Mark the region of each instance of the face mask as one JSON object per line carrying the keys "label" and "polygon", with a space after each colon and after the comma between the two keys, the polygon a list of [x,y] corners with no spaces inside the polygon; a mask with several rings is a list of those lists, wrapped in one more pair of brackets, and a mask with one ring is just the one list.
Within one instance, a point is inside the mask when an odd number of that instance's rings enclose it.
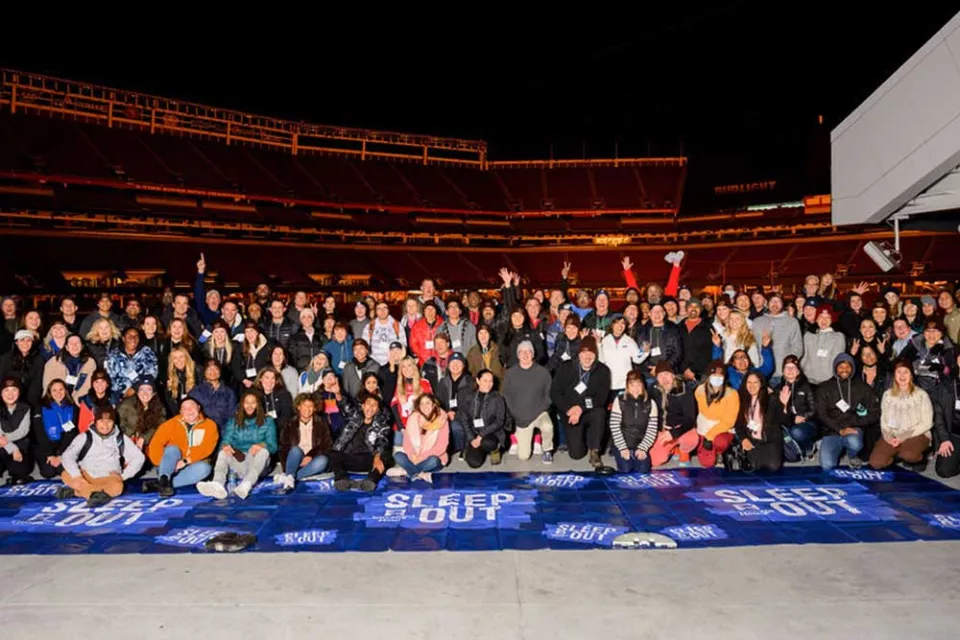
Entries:
{"label": "face mask", "polygon": [[709,384],[715,388],[719,388],[723,385],[724,381],[724,377],[717,375],[712,375],[708,377]]}

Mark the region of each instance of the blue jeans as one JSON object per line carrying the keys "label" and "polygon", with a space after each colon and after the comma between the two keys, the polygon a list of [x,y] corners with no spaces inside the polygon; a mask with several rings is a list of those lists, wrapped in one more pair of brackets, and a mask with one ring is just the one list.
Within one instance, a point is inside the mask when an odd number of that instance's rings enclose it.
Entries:
{"label": "blue jeans", "polygon": [[398,447],[402,446],[403,440],[403,430],[399,429],[394,432],[393,441],[394,447]]}
{"label": "blue jeans", "polygon": [[631,451],[629,459],[624,459],[619,451],[616,447],[612,447],[617,469],[619,473],[629,473],[633,472],[640,473],[651,473],[651,462],[649,452],[645,459],[640,460],[635,457],[635,450]]}
{"label": "blue jeans", "polygon": [[177,473],[176,466],[182,459],[180,449],[174,445],[166,445],[158,470],[158,475],[171,477],[172,487],[177,488],[194,485],[206,479],[212,473],[212,467],[207,460],[192,463],[186,466]]}
{"label": "blue jeans", "polygon": [[311,476],[320,474],[325,470],[328,464],[328,458],[323,455],[318,455],[312,458],[311,461],[302,467],[300,466],[305,456],[305,454],[299,446],[295,446],[290,449],[287,457],[285,467],[285,474],[293,476],[298,480]]}
{"label": "blue jeans", "polygon": [[420,473],[436,471],[444,467],[439,457],[435,456],[430,456],[423,460],[418,464],[414,464],[404,452],[397,452],[394,456],[395,463],[406,471],[409,477],[413,478]]}
{"label": "blue jeans", "polygon": [[820,456],[820,464],[823,470],[827,470],[834,469],[838,464],[845,448],[849,459],[855,457],[863,447],[863,433],[861,428],[855,428],[856,433],[844,436],[835,433],[825,436],[821,439]]}
{"label": "blue jeans", "polygon": [[804,455],[809,451],[815,440],[817,432],[816,426],[809,422],[804,422],[792,425],[788,429],[791,436],[797,443]]}
{"label": "blue jeans", "polygon": [[455,419],[455,420],[449,422],[451,438],[453,445],[453,451],[457,452],[462,451],[466,445],[466,435],[465,430],[460,421]]}

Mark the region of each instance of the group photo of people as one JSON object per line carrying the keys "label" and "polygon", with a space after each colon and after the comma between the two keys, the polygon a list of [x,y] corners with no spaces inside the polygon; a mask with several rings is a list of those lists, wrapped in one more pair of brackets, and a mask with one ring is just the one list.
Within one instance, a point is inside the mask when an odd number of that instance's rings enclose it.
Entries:
{"label": "group photo of people", "polygon": [[103,293],[95,298],[61,296],[35,308],[25,300],[5,296],[0,307],[0,471],[10,485],[59,478],[58,498],[85,498],[90,505],[104,505],[126,489],[171,496],[187,486],[215,499],[244,498],[267,477],[287,493],[307,479],[331,472],[336,490],[373,491],[385,475],[393,482],[426,481],[454,463],[495,471],[506,456],[537,461],[544,469],[585,459],[599,473],[648,473],[667,464],[774,473],[785,464],[887,468],[895,464],[949,478],[960,473],[960,313],[957,287],[911,293],[895,285],[842,285],[830,274],[806,276],[801,288],[726,285],[696,292],[682,283],[683,251],[666,255],[668,274],[635,274],[629,257],[622,260],[623,296],[571,286],[567,262],[554,288],[533,288],[516,272],[501,268],[499,294],[439,290],[431,278],[403,299],[369,291],[360,296],[273,291],[263,283],[250,295],[224,295],[207,284],[206,260],[200,255],[193,292],[168,290],[153,299]]}

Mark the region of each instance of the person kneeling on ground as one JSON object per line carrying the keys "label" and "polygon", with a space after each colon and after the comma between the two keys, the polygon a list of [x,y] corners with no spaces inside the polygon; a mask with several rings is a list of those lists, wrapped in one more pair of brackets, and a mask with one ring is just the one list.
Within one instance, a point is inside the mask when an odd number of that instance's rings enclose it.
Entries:
{"label": "person kneeling on ground", "polygon": [[914,383],[912,367],[910,360],[900,359],[894,366],[894,385],[884,393],[881,403],[880,423],[882,437],[874,446],[869,458],[869,463],[872,468],[879,470],[891,465],[898,458],[907,463],[916,471],[921,471],[926,468],[925,451],[930,448],[934,414],[932,404],[928,393]]}
{"label": "person kneeling on ground", "polygon": [[60,458],[64,469],[61,478],[66,486],[59,488],[55,496],[60,500],[76,497],[86,498],[88,507],[98,507],[108,503],[112,499],[122,494],[125,481],[137,475],[145,461],[144,454],[128,436],[124,435],[117,425],[117,412],[111,406],[97,409],[93,428],[75,438]]}
{"label": "person kneeling on ground", "polygon": [[678,454],[680,466],[689,466],[691,453],[699,447],[700,437],[696,430],[697,414],[697,407],[693,389],[688,390],[683,380],[677,377],[667,361],[662,361],[655,366],[656,385],[650,390],[651,400],[657,405],[661,426],[655,442],[650,450],[651,464],[656,467],[666,464],[673,456]]}
{"label": "person kneeling on ground", "polygon": [[728,369],[722,361],[716,360],[711,362],[707,369],[708,379],[695,390],[694,394],[698,407],[697,432],[702,437],[697,455],[701,465],[707,468],[713,467],[716,462],[734,442],[734,428],[740,409],[739,394],[727,384]]}
{"label": "person kneeling on ground", "polygon": [[0,476],[5,470],[9,472],[8,484],[25,484],[29,482],[34,465],[30,447],[31,415],[30,405],[21,399],[20,380],[12,376],[7,376],[0,380],[0,449]]}
{"label": "person kneeling on ground", "polygon": [[215,422],[206,416],[200,403],[190,395],[180,401],[179,414],[163,423],[149,442],[147,455],[152,463],[158,467],[159,480],[155,483],[145,483],[144,490],[157,490],[161,497],[172,497],[176,488],[194,485],[208,477],[211,471],[211,466],[208,460],[213,454],[219,437],[219,431]]}
{"label": "person kneeling on ground", "polygon": [[447,448],[449,444],[449,434],[448,417],[433,394],[423,394],[416,400],[414,411],[408,418],[404,433],[403,450],[394,455],[397,466],[391,468],[386,474],[392,477],[401,477],[405,475],[412,479],[419,479],[432,483],[432,472],[442,469],[447,462]]}
{"label": "person kneeling on ground", "polygon": [[216,458],[213,480],[197,483],[197,491],[203,495],[221,500],[229,495],[225,486],[229,472],[233,472],[242,479],[232,492],[240,499],[246,499],[255,484],[266,473],[271,455],[277,451],[277,436],[275,423],[272,417],[267,416],[261,403],[259,393],[249,389],[243,392],[237,413],[228,423],[224,431],[220,451]]}
{"label": "person kneeling on ground", "polygon": [[494,389],[494,375],[489,369],[483,369],[477,373],[477,389],[461,388],[458,398],[457,416],[465,431],[466,445],[463,456],[471,468],[478,468],[483,465],[485,458],[489,453],[492,465],[500,465],[502,458],[501,452],[506,436],[505,428],[506,408],[504,400]]}
{"label": "person kneeling on ground", "polygon": [[[752,370],[744,380],[739,392],[739,408],[735,430],[741,446],[753,468],[760,470],[777,471],[783,466],[783,434],[781,426],[783,419],[785,408],[790,403],[790,387],[784,386],[776,397],[770,397],[766,381],[761,373]],[[726,459],[725,466],[730,466]]]}
{"label": "person kneeling on ground", "polygon": [[[365,491],[374,491],[386,468],[392,465],[391,448],[391,427],[380,410],[381,404],[379,397],[365,392],[360,392],[361,410],[359,414],[353,414],[338,435],[329,455],[330,466],[335,478],[334,486],[337,491],[345,491],[355,487]],[[367,478],[357,483],[351,482],[348,477],[348,471],[367,473]]]}
{"label": "person kneeling on ground", "polygon": [[542,463],[552,464],[553,436],[553,423],[549,414],[551,403],[551,386],[552,382],[549,372],[542,366],[535,362],[535,346],[529,341],[521,341],[517,347],[518,364],[509,368],[506,372],[502,387],[502,394],[507,407],[515,422],[515,431],[518,447],[518,459],[525,461],[531,457],[533,449],[534,429],[539,430],[542,438]]}
{"label": "person kneeling on ground", "polygon": [[316,404],[313,396],[308,393],[300,393],[295,400],[296,416],[287,422],[279,436],[279,457],[285,473],[278,479],[284,492],[294,489],[296,481],[323,473],[329,464],[328,454],[333,444],[330,428],[325,413],[316,413]]}
{"label": "person kneeling on ground", "polygon": [[857,469],[862,465],[857,455],[863,447],[863,431],[880,420],[880,404],[871,387],[859,377],[854,375],[855,359],[845,352],[835,357],[833,365],[835,376],[817,387],[815,404],[818,419],[824,429],[820,450],[820,466],[826,471],[836,468],[845,448],[852,468]]}
{"label": "person kneeling on ground", "polygon": [[552,399],[559,412],[561,428],[565,430],[566,440],[571,459],[578,460],[589,454],[589,462],[596,470],[603,466],[600,453],[601,445],[606,429],[606,412],[611,380],[609,368],[598,360],[597,340],[591,336],[586,336],[581,341],[577,358],[563,363],[558,370],[551,388]]}
{"label": "person kneeling on ground", "polygon": [[626,390],[614,400],[610,416],[610,427],[614,448],[614,456],[619,473],[639,472],[648,474],[651,470],[651,461],[649,451],[656,439],[658,428],[658,407],[651,400],[646,391],[643,374],[639,371],[633,370],[626,374]]}

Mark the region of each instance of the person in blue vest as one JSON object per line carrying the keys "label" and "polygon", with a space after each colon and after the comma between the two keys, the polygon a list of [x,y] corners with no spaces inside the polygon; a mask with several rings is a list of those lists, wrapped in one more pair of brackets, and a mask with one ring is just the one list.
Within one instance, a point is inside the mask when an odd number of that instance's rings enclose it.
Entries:
{"label": "person in blue vest", "polygon": [[60,476],[63,472],[61,457],[79,432],[78,425],[79,409],[69,395],[65,381],[54,378],[47,386],[39,408],[34,415],[32,428],[33,432],[35,458],[41,475],[47,479]]}

